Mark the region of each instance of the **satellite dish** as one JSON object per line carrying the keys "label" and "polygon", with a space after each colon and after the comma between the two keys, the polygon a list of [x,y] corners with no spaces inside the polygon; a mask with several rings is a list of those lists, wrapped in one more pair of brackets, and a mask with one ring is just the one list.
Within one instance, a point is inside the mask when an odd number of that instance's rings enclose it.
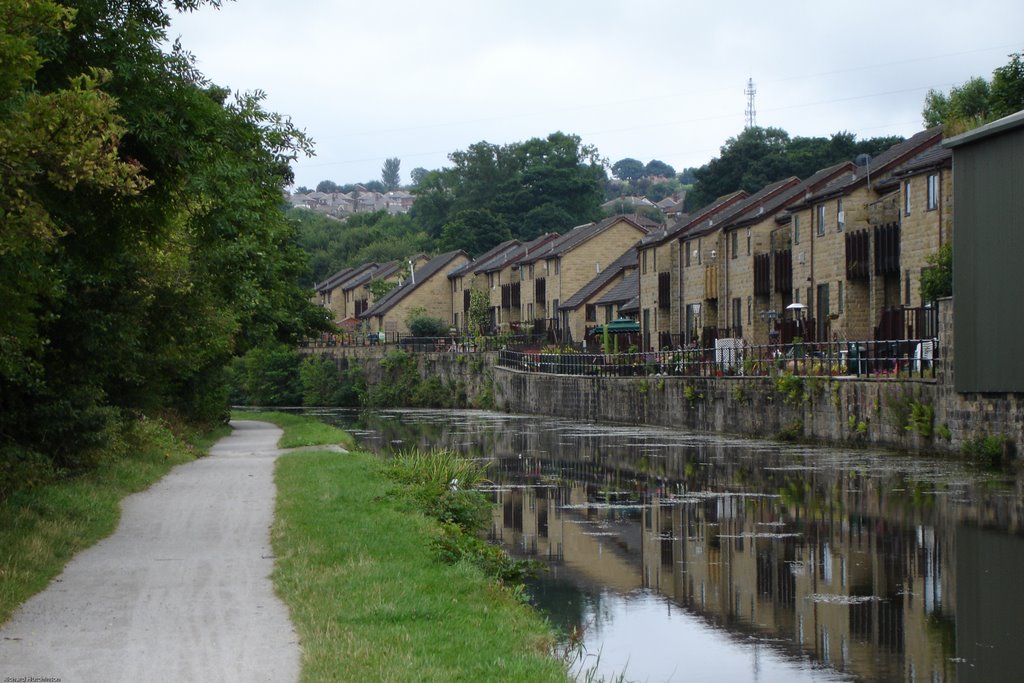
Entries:
{"label": "satellite dish", "polygon": [[865,153],[861,153],[856,156],[854,162],[858,166],[863,167],[868,165],[872,159],[871,155]]}

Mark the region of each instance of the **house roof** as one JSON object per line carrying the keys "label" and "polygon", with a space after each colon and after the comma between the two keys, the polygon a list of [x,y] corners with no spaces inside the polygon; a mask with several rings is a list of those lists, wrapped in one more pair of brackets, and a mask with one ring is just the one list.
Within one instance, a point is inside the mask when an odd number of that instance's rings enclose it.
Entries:
{"label": "house roof", "polygon": [[[397,262],[393,261],[382,265],[372,264],[378,267],[365,270],[361,273],[345,280],[341,287],[342,291],[349,291],[365,284],[371,280],[380,277],[385,277],[389,274],[397,269]],[[389,273],[381,274],[383,269],[389,269]]]}
{"label": "house roof", "polygon": [[935,127],[919,132],[903,142],[894,145],[873,159],[865,167],[858,167],[849,174],[842,174],[819,190],[808,194],[804,199],[794,204],[792,208],[802,208],[830,198],[851,193],[871,179],[873,187],[885,181],[898,167],[924,150],[941,140],[942,134],[942,127]]}
{"label": "house roof", "polygon": [[435,257],[419,268],[415,270],[412,277],[403,281],[402,285],[393,289],[367,310],[360,315],[361,318],[383,315],[432,277],[446,268],[460,255],[468,259],[468,255],[462,250],[457,250],[444,253]]}
{"label": "house roof", "polygon": [[606,218],[596,223],[589,223],[577,226],[559,238],[544,245],[529,256],[525,256],[518,262],[524,265],[538,261],[544,258],[549,258],[567,253],[618,223],[623,222],[629,223],[643,235],[649,233],[648,229],[630,217],[620,215]]}
{"label": "house roof", "polygon": [[769,184],[756,193],[723,208],[719,211],[697,223],[693,223],[679,236],[687,238],[703,236],[723,227],[752,211],[756,212],[759,206],[763,208],[764,203],[774,198],[781,192],[799,185],[799,180],[795,176]]}
{"label": "house roof", "polygon": [[760,201],[751,202],[743,213],[735,218],[725,229],[728,230],[753,224],[782,211],[808,193],[812,193],[824,186],[843,173],[853,172],[856,167],[852,162],[845,161],[817,171],[809,178],[794,185],[784,188],[780,191]]}
{"label": "house roof", "polygon": [[659,246],[679,236],[690,228],[694,224],[708,218],[748,196],[745,191],[740,190],[717,198],[694,213],[682,215],[674,224],[656,232],[651,233],[646,237],[642,239],[639,245],[641,249],[650,247]]}
{"label": "house roof", "polygon": [[519,240],[508,240],[493,247],[485,252],[475,259],[467,263],[460,266],[448,274],[449,279],[463,275],[470,271],[474,272],[480,272],[481,267],[495,258],[507,253],[520,245]]}
{"label": "house roof", "polygon": [[633,313],[631,312],[639,313],[639,293],[633,297],[633,298],[619,306],[619,314]]}
{"label": "house roof", "polygon": [[520,245],[506,255],[501,255],[494,258],[488,263],[484,264],[474,272],[481,273],[487,273],[499,271],[510,265],[517,266],[530,256],[537,253],[546,252],[549,245],[561,237],[556,233],[546,233],[524,244]]}
{"label": "house roof", "polygon": [[368,270],[372,271],[378,267],[378,264],[374,262],[365,263],[355,268],[344,269],[333,275],[314,287],[319,292],[324,292],[332,290],[340,286],[344,287],[350,279],[358,277]]}
{"label": "house roof", "polygon": [[626,270],[637,268],[637,249],[632,247],[610,264],[568,299],[559,306],[559,310],[570,310],[575,309],[587,302],[593,296]]}
{"label": "house roof", "polygon": [[942,167],[951,167],[953,154],[951,149],[945,146],[938,141],[894,170],[889,179],[876,185],[876,190],[883,190],[888,187],[897,187],[901,179],[927,172]]}
{"label": "house roof", "polygon": [[623,304],[633,298],[638,296],[639,286],[639,274],[635,269],[625,275],[622,281],[610,288],[593,303],[597,305]]}

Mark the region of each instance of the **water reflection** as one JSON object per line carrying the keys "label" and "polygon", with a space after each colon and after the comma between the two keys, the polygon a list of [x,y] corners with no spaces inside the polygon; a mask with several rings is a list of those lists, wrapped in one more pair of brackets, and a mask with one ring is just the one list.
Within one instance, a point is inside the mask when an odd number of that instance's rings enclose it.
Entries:
{"label": "water reflection", "polygon": [[640,680],[845,680],[982,681],[1019,680],[1024,669],[1022,588],[1018,573],[1024,562],[1021,481],[984,474],[950,462],[878,453],[791,446],[659,429],[595,425],[563,420],[473,412],[394,411],[370,415],[342,414],[337,418],[366,444],[380,450],[443,443],[490,462],[496,506],[492,536],[518,554],[545,560],[552,570],[532,589],[537,601],[563,629],[584,625],[588,652],[600,654],[600,671]]}

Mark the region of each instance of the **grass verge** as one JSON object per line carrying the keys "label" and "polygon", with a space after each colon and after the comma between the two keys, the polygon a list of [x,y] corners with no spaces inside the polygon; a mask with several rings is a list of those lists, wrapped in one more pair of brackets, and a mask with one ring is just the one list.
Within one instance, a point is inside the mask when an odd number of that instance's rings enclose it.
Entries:
{"label": "grass verge", "polygon": [[397,495],[400,486],[385,475],[386,464],[370,454],[355,452],[344,456],[316,452],[283,456],[277,461],[277,511],[271,539],[277,561],[273,577],[277,591],[289,607],[303,647],[302,681],[397,680],[440,681],[567,681],[564,665],[547,654],[554,638],[551,630],[538,614],[485,576],[480,568],[468,561],[445,565],[434,545],[441,533],[439,524],[414,511],[404,497]]}
{"label": "grass verge", "polygon": [[190,461],[205,451],[218,437],[230,432],[224,427],[207,434],[179,440],[162,422],[143,419],[130,427],[109,454],[101,459],[98,467],[84,474],[15,493],[0,504],[0,624],[5,623],[21,603],[46,587],[74,555],[112,533],[116,529],[120,516],[120,500],[127,495],[147,488],[178,464]]}
{"label": "grass verge", "polygon": [[250,420],[270,422],[284,430],[284,434],[277,445],[281,448],[289,448],[338,444],[347,450],[355,447],[355,440],[351,435],[340,429],[305,415],[270,411],[232,411],[232,420]]}

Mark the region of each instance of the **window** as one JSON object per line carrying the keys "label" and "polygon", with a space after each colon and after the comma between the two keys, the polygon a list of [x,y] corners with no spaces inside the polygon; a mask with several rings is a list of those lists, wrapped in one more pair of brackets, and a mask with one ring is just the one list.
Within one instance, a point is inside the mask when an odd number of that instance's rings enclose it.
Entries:
{"label": "window", "polygon": [[534,320],[534,303],[528,303],[527,310],[527,320]]}
{"label": "window", "polygon": [[702,264],[702,240],[698,238],[697,243],[697,259],[698,265]]}
{"label": "window", "polygon": [[684,244],[685,254],[685,266],[688,267],[691,265],[691,253],[692,245],[689,241]]}
{"label": "window", "polygon": [[826,214],[825,209],[825,205],[821,205],[817,206],[817,235],[822,237],[825,233],[826,228],[825,223],[825,216]]}
{"label": "window", "polygon": [[742,324],[741,310],[742,302],[741,298],[733,298],[733,321],[732,326],[735,328],[740,328]]}
{"label": "window", "polygon": [[734,230],[729,237],[731,238],[730,245],[730,257],[735,260],[738,256],[738,232]]}
{"label": "window", "polygon": [[555,259],[554,262],[554,274],[558,276],[560,269],[560,259]]}
{"label": "window", "polygon": [[752,235],[751,228],[747,228],[746,235],[746,253],[748,256],[751,255],[752,239]]}
{"label": "window", "polygon": [[747,300],[747,323],[752,325],[752,297],[748,295]]}
{"label": "window", "polygon": [[905,303],[908,307],[911,303],[911,287],[910,270],[905,270],[904,278],[905,282]]}
{"label": "window", "polygon": [[838,302],[838,313],[843,313],[844,309],[844,284],[841,280],[837,282]]}
{"label": "window", "polygon": [[494,284],[494,274],[489,272],[488,277],[488,283],[490,288],[493,289],[495,285]]}
{"label": "window", "polygon": [[844,230],[845,224],[845,217],[843,204],[843,200],[841,199],[837,199],[837,207],[836,211],[837,219],[837,231],[840,232]]}
{"label": "window", "polygon": [[644,250],[642,253],[642,273],[645,274],[648,272],[648,251]]}
{"label": "window", "polygon": [[910,180],[908,180],[903,182],[904,208],[904,215],[910,216],[911,212]]}
{"label": "window", "polygon": [[596,305],[591,304],[587,304],[585,310],[585,317],[586,321],[591,322],[596,322]]}
{"label": "window", "polygon": [[938,209],[939,177],[937,174],[931,174],[927,176],[927,204],[926,209],[930,211]]}
{"label": "window", "polygon": [[794,290],[794,303],[800,303],[800,291],[797,287]]}
{"label": "window", "polygon": [[794,244],[799,244],[800,240],[800,215],[793,215],[793,240]]}
{"label": "window", "polygon": [[534,264],[530,264],[529,267],[529,278],[533,280],[534,274]]}

